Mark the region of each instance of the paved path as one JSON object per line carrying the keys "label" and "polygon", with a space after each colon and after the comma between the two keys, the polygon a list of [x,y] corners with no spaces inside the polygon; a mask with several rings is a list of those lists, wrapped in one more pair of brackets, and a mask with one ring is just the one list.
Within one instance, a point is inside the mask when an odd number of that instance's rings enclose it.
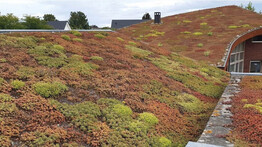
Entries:
{"label": "paved path", "polygon": [[221,97],[207,124],[205,129],[202,134],[197,143],[189,142],[187,146],[188,147],[195,147],[199,146],[206,147],[213,146],[211,145],[220,146],[232,147],[235,145],[226,140],[226,137],[229,133],[231,129],[230,130],[230,126],[232,123],[232,118],[231,120],[232,113],[226,108],[230,108],[232,106],[231,103],[231,98],[232,98],[239,92],[240,92],[239,84],[242,78],[242,76],[236,75],[231,75],[231,79],[229,83]]}

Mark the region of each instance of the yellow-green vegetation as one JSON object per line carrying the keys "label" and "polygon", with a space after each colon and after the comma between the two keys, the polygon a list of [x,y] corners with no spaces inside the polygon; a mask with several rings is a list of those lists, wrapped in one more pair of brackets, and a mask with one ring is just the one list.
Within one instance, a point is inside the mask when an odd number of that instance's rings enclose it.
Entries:
{"label": "yellow-green vegetation", "polygon": [[114,105],[114,106],[112,110],[113,112],[114,113],[121,117],[127,116],[131,116],[132,114],[132,110],[127,106],[125,106],[121,104],[118,104]]}
{"label": "yellow-green vegetation", "polygon": [[193,35],[197,36],[202,35],[204,34],[201,32],[194,32]]}
{"label": "yellow-green vegetation", "polygon": [[98,56],[91,56],[90,59],[93,60],[103,61],[104,59],[102,57]]}
{"label": "yellow-green vegetation", "polygon": [[35,72],[34,68],[26,66],[20,66],[18,70],[17,69],[16,74],[19,78],[20,79],[26,79],[34,75],[35,73]]}
{"label": "yellow-green vegetation", "polygon": [[207,108],[206,105],[197,98],[195,96],[188,94],[179,94],[176,98],[178,105],[181,107],[182,111],[192,113],[198,113],[196,114],[200,113]]}
{"label": "yellow-green vegetation", "polygon": [[187,20],[183,20],[183,23],[191,23],[193,21]]}
{"label": "yellow-green vegetation", "polygon": [[205,51],[204,54],[204,56],[209,56],[210,55],[210,51]]}
{"label": "yellow-green vegetation", "polygon": [[14,98],[7,94],[0,93],[0,117],[3,116],[10,114],[18,110],[17,109],[17,108],[15,104],[13,103],[12,102]]}
{"label": "yellow-green vegetation", "polygon": [[134,46],[136,46],[136,43],[132,41],[129,41],[128,44]]}
{"label": "yellow-green vegetation", "polygon": [[180,33],[187,34],[191,34],[191,32],[187,31],[182,32]]}
{"label": "yellow-green vegetation", "polygon": [[77,127],[81,130],[87,132],[93,130],[91,129],[96,129],[95,124],[98,120],[96,118],[101,116],[101,112],[100,109],[97,104],[94,103],[90,101],[83,102],[78,104],[70,105],[66,103],[61,103],[53,99],[51,99],[49,100],[50,104],[55,105],[58,110],[68,119],[70,120],[73,125]]}
{"label": "yellow-green vegetation", "polygon": [[7,46],[17,48],[31,48],[36,46],[37,45],[37,41],[38,41],[35,37],[31,36],[20,37],[16,37],[4,35],[0,35],[0,46]]}
{"label": "yellow-green vegetation", "polygon": [[99,66],[95,64],[91,63],[88,63],[84,62],[83,57],[78,55],[72,55],[68,60],[69,63],[62,68],[65,69],[71,69],[71,71],[79,74],[83,76],[88,76],[92,74],[92,70],[94,70],[98,68],[99,68]]}
{"label": "yellow-green vegetation", "polygon": [[98,33],[94,35],[96,37],[100,39],[102,39],[106,37],[106,36],[100,33]]}
{"label": "yellow-green vegetation", "polygon": [[201,48],[202,46],[203,48],[203,43],[199,43],[197,46]]}
{"label": "yellow-green vegetation", "polygon": [[25,85],[26,84],[22,81],[18,80],[13,80],[11,83],[12,87],[15,89],[20,89],[24,87]]}
{"label": "yellow-green vegetation", "polygon": [[4,63],[8,61],[4,58],[1,58],[0,61],[0,63]]}
{"label": "yellow-green vegetation", "polygon": [[73,30],[71,31],[70,32],[70,33],[76,36],[81,36],[82,34],[78,31]]}
{"label": "yellow-green vegetation", "polygon": [[29,49],[28,53],[34,57],[37,60],[39,64],[44,65],[50,67],[60,67],[66,64],[66,58],[64,47],[63,47],[60,45],[55,45],[51,46],[36,46],[35,48]]}
{"label": "yellow-green vegetation", "polygon": [[61,37],[65,40],[70,41],[71,40],[70,36],[66,35],[61,35]]}
{"label": "yellow-green vegetation", "polygon": [[80,38],[73,38],[73,41],[80,42],[82,42],[84,40]]}
{"label": "yellow-green vegetation", "polygon": [[5,80],[4,79],[0,77],[0,87],[2,85]]}
{"label": "yellow-green vegetation", "polygon": [[172,143],[170,140],[164,137],[160,137],[159,139],[159,143],[158,146],[161,147],[170,147]]}
{"label": "yellow-green vegetation", "polygon": [[246,27],[250,27],[250,25],[249,24],[245,24],[240,26],[245,28]]}
{"label": "yellow-green vegetation", "polygon": [[117,37],[118,40],[124,42],[125,40],[123,38],[119,37]]}
{"label": "yellow-green vegetation", "polygon": [[[215,67],[209,66],[202,63],[200,64],[196,64],[193,60],[181,58],[178,54],[172,54],[174,55],[170,58],[163,56],[159,58],[149,58],[150,61],[158,67],[166,71],[167,71],[167,75],[171,78],[180,82],[186,85],[187,87],[200,93],[207,96],[218,98],[220,97],[224,89],[225,85],[222,81],[220,81],[221,77],[225,76],[226,74],[225,72],[215,69]],[[204,76],[209,81],[206,81],[200,77],[196,75],[192,74],[196,71],[198,71],[200,75]],[[208,69],[204,72],[201,71],[201,68],[205,68]]]}
{"label": "yellow-green vegetation", "polygon": [[227,27],[230,29],[235,29],[240,27],[238,26],[232,25]]}
{"label": "yellow-green vegetation", "polygon": [[208,36],[212,36],[213,34],[213,32],[208,32]]}
{"label": "yellow-green vegetation", "polygon": [[247,103],[249,101],[246,99],[242,99],[241,102]]}
{"label": "yellow-green vegetation", "polygon": [[204,22],[205,23],[200,23],[201,26],[206,26],[208,24]]}
{"label": "yellow-green vegetation", "polygon": [[164,45],[162,43],[158,43],[158,47],[162,47]]}
{"label": "yellow-green vegetation", "polygon": [[259,100],[258,98],[257,103],[253,104],[246,104],[245,103],[244,108],[251,108],[255,109],[260,113],[262,114],[262,103],[260,99]]}
{"label": "yellow-green vegetation", "polygon": [[149,34],[145,35],[145,37],[151,37],[164,36],[165,32],[159,32],[155,30],[151,30]]}
{"label": "yellow-green vegetation", "polygon": [[138,119],[139,120],[143,122],[144,122],[150,126],[153,126],[157,124],[159,120],[158,119],[154,114],[146,112],[139,114]]}
{"label": "yellow-green vegetation", "polygon": [[34,83],[33,87],[36,93],[42,96],[43,97],[47,98],[57,96],[63,93],[68,90],[68,87],[65,85],[59,82],[39,82],[35,84]]}
{"label": "yellow-green vegetation", "polygon": [[126,48],[131,51],[133,56],[136,58],[143,59],[147,57],[151,54],[152,54],[152,52],[138,48],[133,46],[127,45],[126,44]]}

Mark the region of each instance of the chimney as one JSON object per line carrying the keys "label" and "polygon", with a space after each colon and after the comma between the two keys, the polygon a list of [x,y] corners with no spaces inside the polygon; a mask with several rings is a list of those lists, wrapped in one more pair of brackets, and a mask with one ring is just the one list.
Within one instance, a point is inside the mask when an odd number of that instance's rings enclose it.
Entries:
{"label": "chimney", "polygon": [[154,23],[156,24],[160,24],[161,22],[161,12],[155,12],[154,15]]}

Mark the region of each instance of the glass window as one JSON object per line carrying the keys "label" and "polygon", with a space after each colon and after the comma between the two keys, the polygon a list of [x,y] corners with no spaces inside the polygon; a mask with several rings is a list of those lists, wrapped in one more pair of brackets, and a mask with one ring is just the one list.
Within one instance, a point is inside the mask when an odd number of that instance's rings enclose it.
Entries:
{"label": "glass window", "polygon": [[240,53],[240,60],[244,59],[244,53],[242,53],[244,52]]}
{"label": "glass window", "polygon": [[243,61],[239,63],[239,71],[242,72],[243,72]]}
{"label": "glass window", "polygon": [[235,62],[235,54],[233,54],[234,55],[231,55],[230,60],[231,64],[233,62]]}
{"label": "glass window", "polygon": [[261,62],[259,61],[251,61],[250,69],[250,73],[251,72],[255,73],[260,72],[261,66]]}
{"label": "glass window", "polygon": [[229,70],[230,72],[234,72],[235,70],[234,71],[235,65],[236,64],[232,64],[231,66],[230,64]]}

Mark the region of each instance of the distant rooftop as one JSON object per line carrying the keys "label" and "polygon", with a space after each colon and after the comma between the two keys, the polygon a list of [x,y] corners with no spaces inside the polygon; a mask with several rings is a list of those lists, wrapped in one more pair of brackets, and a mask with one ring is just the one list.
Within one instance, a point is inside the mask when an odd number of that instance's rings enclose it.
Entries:
{"label": "distant rooftop", "polygon": [[149,20],[136,19],[138,20],[112,20],[111,28],[118,29],[133,25],[134,24],[142,23],[143,22],[148,21]]}
{"label": "distant rooftop", "polygon": [[68,23],[68,21],[49,21],[48,24],[49,25],[53,27],[54,29],[61,30],[65,30],[67,26],[68,27],[69,26]]}

